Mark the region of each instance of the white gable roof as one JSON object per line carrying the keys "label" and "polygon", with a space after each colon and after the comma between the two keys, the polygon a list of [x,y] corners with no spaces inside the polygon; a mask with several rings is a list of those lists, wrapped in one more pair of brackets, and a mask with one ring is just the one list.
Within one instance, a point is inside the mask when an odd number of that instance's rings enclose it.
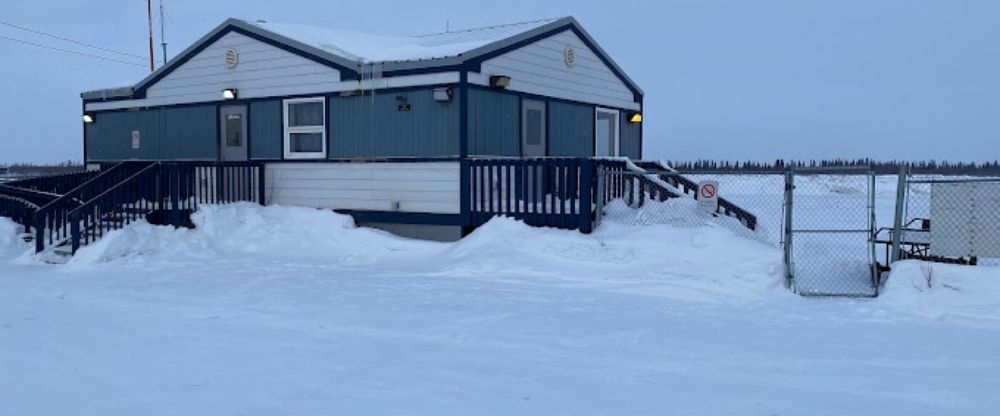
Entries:
{"label": "white gable roof", "polygon": [[243,22],[256,27],[351,60],[364,63],[416,61],[455,57],[478,48],[533,30],[559,19],[546,19],[536,21],[417,36],[387,36],[294,24],[263,22]]}

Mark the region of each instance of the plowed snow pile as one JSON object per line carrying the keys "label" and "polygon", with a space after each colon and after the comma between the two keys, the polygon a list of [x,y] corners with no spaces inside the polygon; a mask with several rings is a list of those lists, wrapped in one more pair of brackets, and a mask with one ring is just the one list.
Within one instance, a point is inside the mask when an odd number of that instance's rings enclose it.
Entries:
{"label": "plowed snow pile", "polygon": [[18,235],[19,226],[7,218],[0,217],[0,261],[23,254],[28,248],[28,244],[21,240]]}
{"label": "plowed snow pile", "polygon": [[137,263],[250,258],[277,261],[295,261],[354,268],[377,267],[382,270],[417,270],[427,273],[462,276],[477,274],[528,276],[613,284],[620,290],[672,296],[688,300],[721,301],[762,298],[780,285],[781,250],[735,235],[731,230],[708,222],[673,225],[628,226],[609,221],[591,236],[574,231],[536,228],[508,218],[496,218],[457,243],[440,243],[401,238],[378,230],[356,227],[351,217],[325,210],[246,204],[204,207],[192,217],[196,229],[176,229],[141,223],[111,233],[94,244],[81,249],[71,261],[70,269],[86,269],[110,262]]}
{"label": "plowed snow pile", "polygon": [[905,310],[933,317],[961,316],[981,319],[1000,320],[1000,267],[953,265],[909,260],[895,263],[879,301]]}
{"label": "plowed snow pile", "polygon": [[[245,204],[202,208],[194,217],[196,229],[176,229],[137,223],[82,249],[68,266],[32,261],[30,246],[17,240],[13,223],[0,219],[0,415],[584,415],[929,415],[992,415],[1000,408],[1000,319],[1000,278],[987,269],[898,264],[881,299],[801,298],[781,288],[782,249],[739,234],[726,219],[702,215],[667,217],[665,223],[631,226],[635,218],[608,217],[594,234],[529,227],[518,221],[497,217],[458,243],[436,243],[406,239],[354,225],[349,217],[322,210]],[[664,215],[682,208],[652,204],[634,215]]]}

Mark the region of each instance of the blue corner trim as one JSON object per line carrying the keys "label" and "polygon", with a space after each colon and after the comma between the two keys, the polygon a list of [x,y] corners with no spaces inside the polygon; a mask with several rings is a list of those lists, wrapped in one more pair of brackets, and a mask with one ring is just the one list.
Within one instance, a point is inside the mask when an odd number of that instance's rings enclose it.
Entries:
{"label": "blue corner trim", "polygon": [[460,218],[461,222],[464,227],[470,227],[472,223],[470,196],[470,175],[468,158],[470,137],[469,136],[469,97],[468,93],[469,87],[468,76],[468,72],[464,70],[460,74],[459,94],[460,96],[460,156]]}

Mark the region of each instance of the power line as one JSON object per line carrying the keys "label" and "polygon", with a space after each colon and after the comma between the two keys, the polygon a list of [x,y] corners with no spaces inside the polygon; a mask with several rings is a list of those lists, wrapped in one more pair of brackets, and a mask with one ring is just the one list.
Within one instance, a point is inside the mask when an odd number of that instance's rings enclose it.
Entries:
{"label": "power line", "polygon": [[71,43],[82,46],[88,47],[107,52],[138,59],[145,60],[148,58],[142,56],[126,52],[123,52],[95,45],[60,36],[32,29],[3,21],[0,21],[0,25],[9,27],[35,34],[44,36],[62,41]]}
{"label": "power line", "polygon": [[143,64],[95,55],[77,51],[60,48],[36,43],[19,39],[11,38],[0,35],[0,40],[5,40],[36,47],[61,52],[97,59],[134,66],[145,67],[145,65]]}

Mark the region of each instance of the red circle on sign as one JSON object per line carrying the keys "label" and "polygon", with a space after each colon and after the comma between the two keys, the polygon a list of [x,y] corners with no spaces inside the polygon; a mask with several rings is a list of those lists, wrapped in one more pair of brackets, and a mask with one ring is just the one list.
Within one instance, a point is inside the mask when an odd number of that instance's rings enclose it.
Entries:
{"label": "red circle on sign", "polygon": [[716,193],[716,187],[711,184],[705,184],[700,191],[702,198],[709,199],[715,197]]}

